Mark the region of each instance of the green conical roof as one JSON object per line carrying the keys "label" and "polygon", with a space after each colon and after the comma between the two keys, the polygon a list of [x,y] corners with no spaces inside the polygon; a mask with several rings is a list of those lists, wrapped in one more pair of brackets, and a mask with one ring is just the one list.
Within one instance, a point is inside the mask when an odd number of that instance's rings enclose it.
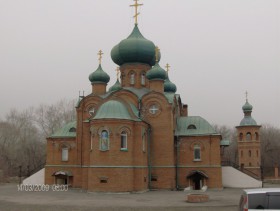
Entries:
{"label": "green conical roof", "polygon": [[135,26],[132,32],[128,37],[128,38],[123,40],[111,50],[111,57],[114,62],[120,66],[125,63],[143,63],[148,64],[152,66],[155,64],[155,46],[153,42],[144,38],[144,37],[139,30],[139,29],[136,23]]}
{"label": "green conical roof", "polygon": [[169,80],[169,77],[167,72],[166,74],[166,79],[164,83],[164,92],[170,92],[174,93],[178,90],[177,89],[176,85]]}
{"label": "green conical roof", "polygon": [[165,80],[166,78],[166,71],[162,68],[160,66],[158,63],[158,62],[147,72],[146,77],[150,80]]}
{"label": "green conical roof", "polygon": [[99,65],[96,71],[95,71],[89,75],[89,79],[93,85],[94,82],[95,83],[108,83],[110,79],[110,77],[102,68],[100,63]]}
{"label": "green conical roof", "polygon": [[109,89],[110,92],[116,91],[121,89],[122,87],[119,81],[119,79],[117,79],[116,83],[111,87]]}

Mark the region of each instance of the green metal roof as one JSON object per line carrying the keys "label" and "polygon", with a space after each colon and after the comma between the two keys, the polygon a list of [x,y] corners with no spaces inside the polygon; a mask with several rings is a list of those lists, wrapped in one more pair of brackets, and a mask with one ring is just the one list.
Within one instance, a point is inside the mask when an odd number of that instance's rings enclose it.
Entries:
{"label": "green metal roof", "polygon": [[221,140],[220,142],[220,146],[229,146],[230,144],[230,140]]}
{"label": "green metal roof", "polygon": [[147,72],[146,77],[150,80],[165,80],[166,78],[166,71],[162,68],[160,66],[158,62]]}
{"label": "green metal roof", "polygon": [[[206,120],[199,116],[189,116],[187,117],[180,117],[177,122],[177,126],[175,134],[179,136],[191,136],[210,135],[218,135],[216,131],[214,129]],[[194,128],[196,129],[191,129]]]}
{"label": "green metal roof", "polygon": [[[175,94],[176,93],[166,92],[164,94],[167,99],[169,103],[173,103]],[[177,101],[177,98],[176,99]]]}
{"label": "green metal roof", "polygon": [[122,89],[122,87],[119,81],[119,79],[117,79],[117,80],[113,86],[109,88],[109,92],[117,91],[121,89]]}
{"label": "green metal roof", "polygon": [[136,23],[135,26],[132,32],[128,37],[128,38],[121,41],[121,42],[112,48],[111,53],[111,57],[114,62],[120,66],[125,63],[137,63],[135,62],[143,63],[151,65],[151,66],[155,64],[155,46],[153,42],[144,38],[144,37],[139,30],[139,29]]}
{"label": "green metal roof", "polygon": [[177,90],[177,88],[175,84],[171,82],[169,78],[168,73],[166,73],[166,79],[164,83],[164,92],[168,92],[175,93]]}
{"label": "green metal roof", "polygon": [[94,120],[101,119],[119,119],[136,120],[141,121],[137,119],[132,117],[131,116],[128,111],[128,110],[124,104],[118,101],[114,100],[109,100],[111,101],[108,101],[102,105],[101,106],[97,111],[95,117],[93,118]]}
{"label": "green metal roof", "polygon": [[95,71],[89,75],[89,80],[90,80],[92,84],[97,83],[108,83],[110,79],[110,77],[102,68],[100,63],[99,65],[96,71]]}
{"label": "green metal roof", "polygon": [[71,122],[67,124],[60,129],[49,137],[52,138],[71,138],[76,137],[76,121],[72,121],[74,122]]}
{"label": "green metal roof", "polygon": [[250,116],[243,116],[245,117],[241,120],[240,125],[241,126],[257,126],[257,122]]}

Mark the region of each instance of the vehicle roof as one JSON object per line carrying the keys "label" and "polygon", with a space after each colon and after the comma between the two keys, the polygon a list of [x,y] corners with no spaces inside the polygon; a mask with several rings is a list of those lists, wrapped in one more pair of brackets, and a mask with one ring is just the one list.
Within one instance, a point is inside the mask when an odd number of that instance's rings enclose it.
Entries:
{"label": "vehicle roof", "polygon": [[250,193],[248,194],[253,193],[260,193],[275,192],[279,192],[280,194],[280,188],[259,188],[255,189],[246,189],[242,190],[246,193]]}

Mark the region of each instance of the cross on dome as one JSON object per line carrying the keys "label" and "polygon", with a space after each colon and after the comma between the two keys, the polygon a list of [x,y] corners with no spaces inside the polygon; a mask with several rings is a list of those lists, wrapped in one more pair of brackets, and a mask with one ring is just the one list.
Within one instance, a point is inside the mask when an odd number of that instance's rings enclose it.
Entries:
{"label": "cross on dome", "polygon": [[103,54],[102,50],[99,50],[98,54],[97,55],[99,56],[98,61],[99,59],[99,64],[101,64],[102,56],[104,53]]}
{"label": "cross on dome", "polygon": [[166,67],[166,71],[169,72],[170,71],[169,67],[170,69],[170,65],[167,63],[165,67]]}
{"label": "cross on dome", "polygon": [[156,58],[155,59],[157,63],[159,60],[159,56],[160,50],[158,46],[156,46],[155,49],[155,56]]}
{"label": "cross on dome", "polygon": [[135,25],[139,24],[138,23],[138,17],[140,14],[140,12],[138,12],[138,7],[142,6],[144,4],[138,4],[138,1],[140,0],[133,0],[136,2],[132,5],[129,6],[131,7],[135,7],[135,15],[133,16],[135,19]]}

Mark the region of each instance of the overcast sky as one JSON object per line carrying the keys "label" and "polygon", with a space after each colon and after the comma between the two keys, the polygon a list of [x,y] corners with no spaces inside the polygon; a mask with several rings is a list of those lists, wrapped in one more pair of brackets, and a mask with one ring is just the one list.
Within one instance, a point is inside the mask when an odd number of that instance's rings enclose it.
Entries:
{"label": "overcast sky", "polygon": [[[177,85],[177,91],[181,96],[182,102],[189,105],[189,115],[200,115],[212,124],[234,126],[238,125],[243,117],[242,106],[245,102],[245,91],[249,93],[249,102],[254,106],[252,115],[258,124],[270,124],[280,128],[280,0],[142,0],[143,5],[140,10],[139,25],[141,33],[148,39],[154,42],[161,50],[162,57],[160,63],[163,68],[168,63],[172,66],[169,75],[171,81]],[[0,0],[0,95],[1,99],[0,108],[0,118],[4,118],[11,108],[23,110],[31,106],[35,107],[41,104],[52,104],[62,99],[78,99],[79,90],[84,90],[87,95],[91,92],[91,85],[87,76],[98,67],[97,53],[101,48],[104,52],[102,64],[103,68],[111,77],[108,87],[114,84],[116,79],[115,70],[116,66],[111,59],[110,52],[114,46],[131,33],[134,25],[133,15],[135,11],[128,5],[135,3],[131,0]]]}

